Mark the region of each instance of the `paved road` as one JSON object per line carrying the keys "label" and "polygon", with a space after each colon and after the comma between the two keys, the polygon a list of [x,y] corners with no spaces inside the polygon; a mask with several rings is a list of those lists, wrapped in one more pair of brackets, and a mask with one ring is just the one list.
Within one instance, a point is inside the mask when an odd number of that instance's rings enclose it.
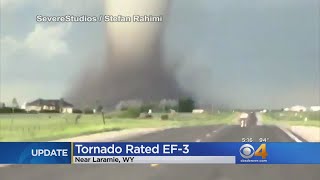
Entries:
{"label": "paved road", "polygon": [[[167,165],[161,164],[157,166],[143,165],[50,165],[32,165],[27,166],[19,165],[0,168],[0,180],[93,180],[97,179],[116,180],[201,180],[315,180],[320,179],[320,165],[226,165]],[[172,129],[161,132],[151,134],[132,139],[126,140],[131,142],[136,141],[147,142],[176,141],[185,142],[189,141],[222,142],[240,142],[242,138],[252,138],[256,141],[260,138],[268,138],[272,142],[292,142],[293,140],[285,133],[280,129],[274,126],[256,126],[252,123],[250,127],[244,128],[236,125],[183,128]]]}

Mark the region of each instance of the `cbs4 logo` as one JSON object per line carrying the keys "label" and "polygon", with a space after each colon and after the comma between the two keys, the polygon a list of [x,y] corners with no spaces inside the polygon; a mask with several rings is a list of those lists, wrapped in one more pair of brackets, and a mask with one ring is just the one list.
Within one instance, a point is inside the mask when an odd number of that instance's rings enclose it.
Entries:
{"label": "cbs4 logo", "polygon": [[266,144],[261,144],[256,151],[253,146],[249,144],[245,144],[240,147],[240,154],[243,158],[248,159],[253,157],[254,156],[263,158],[261,159],[266,159],[268,155],[266,148]]}

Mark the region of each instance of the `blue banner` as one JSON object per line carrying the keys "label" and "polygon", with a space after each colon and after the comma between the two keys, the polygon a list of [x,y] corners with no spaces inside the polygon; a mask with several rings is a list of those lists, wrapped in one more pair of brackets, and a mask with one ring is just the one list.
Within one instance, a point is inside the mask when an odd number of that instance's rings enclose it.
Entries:
{"label": "blue banner", "polygon": [[234,156],[239,149],[239,145],[236,143],[195,143],[197,142],[175,143],[171,142],[165,143],[146,142],[140,143],[141,142],[130,143],[126,142],[124,143],[74,143],[73,146],[74,152],[73,156],[104,156],[108,155],[113,156],[230,156]]}
{"label": "blue banner", "polygon": [[71,164],[74,157],[105,157],[109,156],[116,157],[124,156],[141,157],[151,156],[156,157],[164,157],[173,156],[183,158],[198,157],[196,160],[197,162],[201,161],[201,157],[207,156],[208,158],[213,157],[235,157],[235,164],[320,164],[320,143],[242,143],[230,142],[226,143],[218,142],[203,142],[199,143],[193,142],[181,142],[177,143],[171,142],[151,142],[147,143],[137,142],[132,143],[128,142],[86,143],[52,142],[4,142],[0,144],[0,164]]}
{"label": "blue banner", "polygon": [[73,143],[74,156],[236,156],[236,164],[320,164],[320,143],[247,143],[249,144],[241,143],[235,143],[209,142],[195,143],[197,142],[185,143],[156,143],[151,143]]}
{"label": "blue banner", "polygon": [[65,142],[26,142],[4,142],[0,144],[0,164],[71,164],[71,143]]}

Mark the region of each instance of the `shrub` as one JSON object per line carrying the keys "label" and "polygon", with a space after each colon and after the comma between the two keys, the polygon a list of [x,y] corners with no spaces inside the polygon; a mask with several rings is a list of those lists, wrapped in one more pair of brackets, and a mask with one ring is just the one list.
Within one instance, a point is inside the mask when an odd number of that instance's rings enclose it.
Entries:
{"label": "shrub", "polygon": [[78,109],[73,109],[72,113],[75,114],[94,114],[94,113],[93,109],[87,108],[86,108],[82,110]]}
{"label": "shrub", "polygon": [[125,111],[121,111],[118,115],[119,118],[135,118],[139,117],[140,113],[140,108],[127,108],[129,109]]}
{"label": "shrub", "polygon": [[26,110],[22,109],[16,109],[15,107],[14,112],[15,113],[26,113]]}
{"label": "shrub", "polygon": [[59,110],[41,110],[40,113],[59,113]]}
{"label": "shrub", "polygon": [[12,113],[12,108],[5,107],[0,109],[0,113]]}
{"label": "shrub", "polygon": [[73,109],[73,113],[76,114],[81,114],[83,112],[81,110],[77,109]]}
{"label": "shrub", "polygon": [[152,114],[146,114],[146,118],[152,118],[153,117]]}
{"label": "shrub", "polygon": [[146,113],[140,113],[139,118],[148,119],[146,118],[151,118],[154,117],[150,114]]}
{"label": "shrub", "polygon": [[101,113],[103,110],[103,106],[102,105],[98,105],[96,108],[96,113]]}
{"label": "shrub", "polygon": [[83,113],[86,114],[93,114],[95,112],[91,109],[87,108],[88,109],[85,109]]}
{"label": "shrub", "polygon": [[166,114],[162,114],[164,115],[161,115],[161,120],[168,120],[169,118],[170,117]]}
{"label": "shrub", "polygon": [[193,99],[189,98],[181,98],[183,99],[179,99],[179,112],[192,112],[193,108],[194,110],[195,104],[194,102]]}
{"label": "shrub", "polygon": [[150,108],[151,109],[155,109],[157,107],[155,105],[149,104],[145,104],[141,106],[140,111],[143,112],[148,112]]}
{"label": "shrub", "polygon": [[24,109],[14,108],[14,111],[13,108],[9,107],[2,107],[4,108],[0,108],[0,113],[26,113],[26,111]]}
{"label": "shrub", "polygon": [[34,114],[38,114],[40,112],[33,110],[32,110],[27,113]]}

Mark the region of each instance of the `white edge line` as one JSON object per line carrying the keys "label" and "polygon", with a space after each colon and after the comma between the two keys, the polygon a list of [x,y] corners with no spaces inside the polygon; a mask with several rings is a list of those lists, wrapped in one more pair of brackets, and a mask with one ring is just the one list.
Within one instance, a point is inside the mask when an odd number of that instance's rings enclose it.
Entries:
{"label": "white edge line", "polygon": [[10,166],[13,164],[0,164],[0,168]]}
{"label": "white edge line", "polygon": [[[301,140],[288,130],[286,128],[279,126],[277,127],[279,128],[284,132],[293,140],[297,142],[303,142]],[[263,123],[262,121],[263,121],[261,116],[260,115],[261,120],[260,118],[260,123],[262,124],[260,124],[262,127]],[[261,115],[260,112],[259,114]]]}
{"label": "white edge line", "polygon": [[281,130],[285,132],[290,138],[297,142],[303,142],[301,140],[288,130],[286,128],[278,126]]}

